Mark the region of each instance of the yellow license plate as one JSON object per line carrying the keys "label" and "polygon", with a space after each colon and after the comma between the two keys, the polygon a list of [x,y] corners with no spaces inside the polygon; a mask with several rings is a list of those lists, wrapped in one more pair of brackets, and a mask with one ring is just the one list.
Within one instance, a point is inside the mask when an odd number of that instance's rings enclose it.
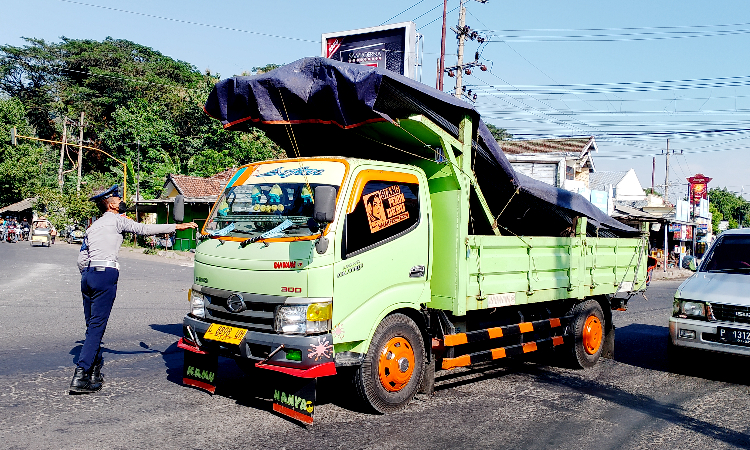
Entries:
{"label": "yellow license plate", "polygon": [[239,345],[246,334],[247,330],[230,326],[212,323],[204,335],[205,339],[213,340],[234,345]]}

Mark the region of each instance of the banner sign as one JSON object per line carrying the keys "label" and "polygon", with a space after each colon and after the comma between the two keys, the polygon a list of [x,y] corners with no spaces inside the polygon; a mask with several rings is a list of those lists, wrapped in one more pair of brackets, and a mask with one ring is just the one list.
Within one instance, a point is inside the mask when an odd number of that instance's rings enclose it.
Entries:
{"label": "banner sign", "polygon": [[322,56],[339,61],[364,65],[386,69],[414,79],[416,75],[416,28],[413,22],[402,23],[342,32],[327,33],[322,35]]}
{"label": "banner sign", "polygon": [[690,200],[691,204],[695,205],[699,204],[701,199],[707,199],[708,188],[707,185],[712,179],[701,174],[695,174],[697,175],[687,178],[687,180],[690,184]]}

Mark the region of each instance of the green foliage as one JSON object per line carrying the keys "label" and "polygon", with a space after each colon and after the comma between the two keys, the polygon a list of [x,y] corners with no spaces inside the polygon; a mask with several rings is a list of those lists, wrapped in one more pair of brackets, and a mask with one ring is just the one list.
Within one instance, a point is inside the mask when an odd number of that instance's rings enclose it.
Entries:
{"label": "green foliage", "polygon": [[718,234],[719,230],[718,228],[719,224],[723,219],[723,215],[713,203],[709,203],[709,211],[712,215],[712,226],[713,234]]}
{"label": "green foliage", "polygon": [[45,215],[58,230],[62,230],[67,225],[73,223],[82,223],[87,219],[93,217],[98,216],[99,212],[94,203],[88,200],[91,195],[91,191],[72,192],[62,193],[58,189],[42,188],[37,192],[37,199],[34,206],[39,213]]}
{"label": "green foliage", "polygon": [[502,141],[509,140],[513,138],[512,134],[508,133],[506,129],[500,128],[492,124],[486,123],[486,125],[493,136],[497,141]]}
{"label": "green foliage", "polygon": [[[141,178],[141,195],[147,199],[160,195],[167,173],[203,176],[210,176],[229,167],[283,155],[282,151],[261,132],[247,133],[229,132],[203,112],[203,103],[218,79],[209,73],[203,74],[189,63],[175,60],[147,47],[126,40],[109,38],[102,41],[63,38],[58,43],[29,38],[23,46],[0,46],[0,96],[0,124],[0,206],[43,192],[51,207],[61,211],[75,211],[68,200],[50,198],[49,190],[56,190],[60,146],[45,147],[25,140],[17,148],[8,145],[10,127],[16,125],[20,134],[62,141],[63,121],[68,118],[68,142],[77,141],[79,126],[69,121],[79,119],[82,110],[85,114],[85,144],[96,147],[127,163],[129,197],[134,194],[136,170]],[[104,153],[84,149],[83,162],[84,185],[87,191],[122,182],[123,166]],[[64,160],[64,196],[75,186],[77,151],[73,146]],[[270,70],[277,65],[267,65],[253,70]]]}
{"label": "green foliage", "polygon": [[738,228],[741,220],[742,227],[747,227],[750,223],[750,203],[740,196],[725,189],[714,188],[709,190],[710,204],[716,208],[721,214],[724,220],[729,221],[729,229]]}
{"label": "green foliage", "polygon": [[275,64],[271,63],[264,66],[256,67],[252,67],[252,71],[257,73],[255,74],[261,74],[269,72],[282,66],[279,64]]}

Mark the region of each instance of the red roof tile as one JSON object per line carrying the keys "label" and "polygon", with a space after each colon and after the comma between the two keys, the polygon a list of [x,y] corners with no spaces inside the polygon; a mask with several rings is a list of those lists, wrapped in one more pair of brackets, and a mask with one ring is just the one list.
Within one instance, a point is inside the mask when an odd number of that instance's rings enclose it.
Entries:
{"label": "red roof tile", "polygon": [[193,198],[198,197],[213,197],[218,196],[235,171],[235,169],[229,169],[207,178],[174,174],[170,174],[168,177],[177,189],[179,193],[187,197]]}

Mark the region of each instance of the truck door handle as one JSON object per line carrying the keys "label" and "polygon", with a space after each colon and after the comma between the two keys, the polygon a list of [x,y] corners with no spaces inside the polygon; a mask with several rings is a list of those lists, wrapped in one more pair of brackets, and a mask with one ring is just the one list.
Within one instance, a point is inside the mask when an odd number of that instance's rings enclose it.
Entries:
{"label": "truck door handle", "polygon": [[412,267],[410,270],[409,276],[412,278],[420,278],[425,276],[425,266],[423,265],[419,265]]}

